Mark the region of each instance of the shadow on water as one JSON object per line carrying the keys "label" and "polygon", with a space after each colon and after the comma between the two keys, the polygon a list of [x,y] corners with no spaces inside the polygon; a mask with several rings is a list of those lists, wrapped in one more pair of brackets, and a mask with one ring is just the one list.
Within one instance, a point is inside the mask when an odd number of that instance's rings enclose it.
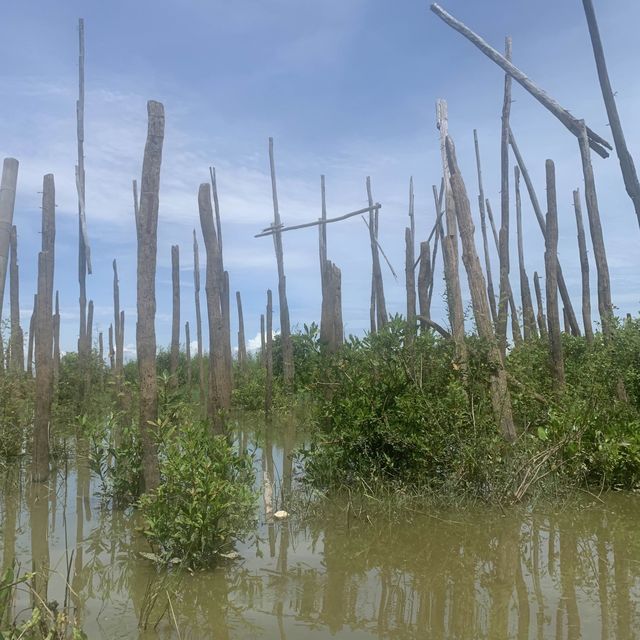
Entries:
{"label": "shadow on water", "polygon": [[289,520],[275,520],[270,514],[287,506],[297,478],[291,455],[296,443],[295,422],[291,419],[264,427],[252,417],[238,416],[237,444],[254,454],[259,501],[259,527],[238,550],[241,557],[210,571],[193,573],[160,571],[139,554],[148,549],[138,533],[135,512],[114,510],[97,495],[99,483],[89,472],[88,447],[79,440],[73,465],[57,469],[49,484],[29,486],[25,469],[9,468],[2,477],[2,567],[18,562],[22,572],[35,571],[31,590],[18,591],[12,616],[30,608],[33,598],[73,607],[90,638],[304,638],[309,637],[474,639],[626,639],[640,636],[640,534],[637,526],[640,497],[628,494],[612,494],[556,510],[516,510],[505,512],[479,508],[455,513],[435,512],[404,519],[400,513],[393,520],[357,518],[342,504],[328,504],[321,516],[305,517],[294,513]]}

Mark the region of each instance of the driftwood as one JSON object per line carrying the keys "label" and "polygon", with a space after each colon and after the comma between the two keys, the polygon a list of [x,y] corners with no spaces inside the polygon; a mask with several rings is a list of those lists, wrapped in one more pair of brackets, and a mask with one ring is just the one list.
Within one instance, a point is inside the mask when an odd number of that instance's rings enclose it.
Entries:
{"label": "driftwood", "polygon": [[[534,83],[519,69],[465,25],[441,8],[437,3],[431,4],[431,10],[447,24],[466,38],[488,57],[500,67],[561,121],[576,137],[580,137],[580,129],[579,120],[573,116],[548,94]],[[590,129],[587,129],[588,141],[590,146],[603,158],[608,157],[607,149],[613,149],[609,143]]]}
{"label": "driftwood", "polygon": [[589,262],[587,253],[586,240],[583,221],[580,196],[580,192],[576,188],[573,192],[574,209],[576,221],[577,235],[581,270],[582,292],[582,312],[585,335],[588,344],[592,343],[594,338],[592,325],[591,312],[590,287],[589,274]]}
{"label": "driftwood", "polygon": [[194,290],[195,302],[196,324],[197,346],[197,352],[199,363],[199,398],[202,409],[206,414],[206,408],[207,404],[206,397],[206,386],[203,347],[203,341],[200,298],[200,279],[199,250],[195,228],[193,234],[194,273]]}
{"label": "driftwood", "polygon": [[10,350],[10,363],[9,367],[10,371],[20,374],[24,373],[24,336],[20,324],[19,280],[19,269],[17,257],[17,230],[14,224],[11,229],[10,244],[10,309],[11,327]]}
{"label": "driftwood", "polygon": [[136,338],[139,381],[139,424],[142,447],[142,460],[144,491],[153,491],[159,484],[160,478],[157,452],[153,430],[157,419],[158,401],[156,359],[156,343],[155,320],[156,306],[155,283],[157,259],[157,235],[160,177],[165,121],[163,104],[150,100],[147,105],[148,115],[148,130],[144,153],[138,210],[136,222],[137,234],[137,313]]}
{"label": "driftwood", "polygon": [[236,291],[236,298],[238,318],[238,362],[240,369],[245,369],[247,362],[247,354],[245,338],[245,333],[243,311],[240,291]]}
{"label": "driftwood", "polygon": [[38,257],[38,290],[35,335],[35,364],[36,370],[34,426],[33,431],[32,478],[33,482],[45,482],[49,475],[49,443],[53,394],[53,324],[52,320],[54,267],[55,223],[55,187],[53,174],[48,174],[44,176],[42,204],[42,249]]}
{"label": "driftwood", "polygon": [[547,322],[544,311],[540,280],[538,273],[535,270],[534,275],[534,286],[537,304],[537,313],[536,317],[540,334],[541,337],[546,339],[548,335],[547,326]]}
{"label": "driftwood", "polygon": [[[519,149],[512,131],[510,131],[509,138],[512,149],[526,186],[534,212],[544,239],[546,238],[546,226],[545,217],[542,210],[530,176]],[[563,304],[567,311],[571,325],[572,334],[575,336],[580,336],[580,331],[577,319],[564,278],[560,262],[558,261],[557,269],[558,283],[559,289]]]}
{"label": "driftwood", "polygon": [[281,346],[283,366],[283,376],[285,387],[289,389],[293,388],[294,376],[293,344],[291,338],[289,311],[286,292],[286,280],[284,269],[283,248],[280,227],[281,223],[278,200],[273,143],[273,138],[269,138],[269,156],[275,231],[273,236],[278,275],[278,288],[280,319]]}
{"label": "driftwood", "polygon": [[[374,202],[372,194],[371,179],[367,175],[366,182],[366,186],[368,202],[370,208],[368,225],[372,258],[372,303],[375,299],[375,326],[373,330],[378,330],[387,324],[388,320],[382,275],[379,256],[378,231],[378,220],[377,211],[374,207]],[[372,318],[373,313],[369,312]]]}
{"label": "driftwood", "polygon": [[17,160],[13,158],[4,158],[3,167],[0,185],[0,319],[2,315],[7,270],[9,259],[14,210],[15,206],[16,188],[19,164]]}
{"label": "driftwood", "polygon": [[615,97],[609,77],[601,38],[592,0],[583,0],[583,4],[590,34],[600,84],[617,155],[618,155],[621,170],[626,190],[633,203],[638,222],[640,225],[640,183],[632,157],[628,149],[617,108]]}
{"label": "driftwood", "polygon": [[486,284],[474,240],[474,228],[469,201],[465,185],[457,164],[454,145],[451,138],[447,136],[446,145],[452,193],[462,245],[462,260],[467,273],[475,321],[479,337],[488,345],[488,354],[491,364],[490,390],[494,417],[504,437],[509,441],[515,440],[516,434],[512,413],[511,401],[503,359],[493,327],[488,302]]}
{"label": "driftwood", "polygon": [[266,347],[265,362],[266,368],[265,391],[265,413],[270,415],[272,404],[273,382],[273,316],[272,293],[270,289],[267,292],[266,325]]}
{"label": "driftwood", "polygon": [[56,290],[55,297],[55,303],[53,319],[53,381],[54,389],[57,388],[57,384],[59,379],[60,363],[61,356],[60,347],[60,323],[59,292]]}
{"label": "driftwood", "polygon": [[191,366],[191,347],[190,328],[188,320],[185,324],[185,342],[186,364],[186,369],[187,387],[189,390],[191,396],[192,381]]}
{"label": "driftwood", "polygon": [[557,261],[558,227],[555,175],[555,167],[552,160],[546,160],[547,209],[545,253],[546,292],[551,367],[555,389],[558,393],[563,389],[565,382],[564,367],[557,291]]}
{"label": "driftwood", "polygon": [[416,316],[416,281],[414,265],[415,259],[415,232],[414,209],[414,201],[413,178],[411,178],[409,192],[409,212],[410,226],[405,229],[405,276],[407,307],[406,317],[411,326],[415,326]]}
{"label": "driftwood", "polygon": [[34,294],[33,307],[29,325],[28,338],[27,363],[27,375],[32,378],[33,375],[34,353],[36,319],[37,313],[37,294]]}
{"label": "driftwood", "polygon": [[178,384],[178,374],[180,347],[180,288],[179,265],[179,245],[171,245],[171,252],[172,278],[172,327],[170,351],[170,384],[173,389],[177,388]]}

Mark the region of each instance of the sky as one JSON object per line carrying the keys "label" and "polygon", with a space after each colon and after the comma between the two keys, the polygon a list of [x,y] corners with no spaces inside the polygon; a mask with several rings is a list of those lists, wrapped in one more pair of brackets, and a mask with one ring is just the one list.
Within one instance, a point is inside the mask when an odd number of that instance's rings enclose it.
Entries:
{"label": "sky", "polygon": [[[136,244],[131,181],[140,177],[146,130],[146,100],[157,99],[165,104],[166,126],[160,193],[156,327],[159,346],[169,344],[171,325],[171,244],[181,246],[181,323],[189,321],[195,336],[192,231],[199,233],[204,286],[204,253],[197,208],[198,184],[208,181],[208,166],[216,166],[223,230],[225,265],[230,272],[231,294],[242,293],[246,335],[255,347],[268,287],[277,293],[277,272],[271,239],[252,237],[273,220],[267,138],[274,136],[280,212],[285,225],[315,220],[320,216],[320,175],[325,173],[329,218],[366,206],[365,177],[371,176],[374,200],[381,202],[380,242],[398,275],[397,281],[383,263],[388,311],[405,313],[404,230],[408,223],[408,178],[414,176],[417,242],[427,237],[435,217],[431,185],[440,183],[441,165],[434,101],[444,97],[449,105],[449,125],[476,219],[478,215],[473,129],[479,130],[485,192],[498,214],[500,193],[500,121],[504,76],[500,69],[430,12],[426,0],[268,0],[152,0],[96,2],[32,0],[5,4],[0,29],[0,156],[15,156],[20,162],[14,222],[17,226],[23,328],[27,329],[35,292],[43,174],[55,174],[57,215],[55,288],[60,290],[62,349],[75,350],[78,333],[76,135],[78,17],[85,19],[86,58],[85,150],[87,223],[94,267],[86,288],[95,305],[95,337],[112,323],[112,259],[118,260],[127,356],[135,355],[135,272]],[[443,0],[442,5],[500,50],[512,35],[514,63],[591,128],[612,142],[580,0]],[[544,162],[552,157],[557,167],[561,262],[576,310],[580,308],[580,275],[571,190],[583,187],[577,141],[557,120],[520,87],[514,83],[511,124],[541,200],[545,203]],[[631,201],[626,195],[615,154],[605,161],[594,154],[593,160],[612,283],[613,300],[620,313],[637,313],[640,303],[638,228]],[[595,1],[612,81],[631,153],[640,159],[640,84],[638,80],[640,4],[635,0]],[[361,335],[368,327],[371,260],[366,226],[358,217],[328,227],[328,255],[342,270],[345,332]],[[283,234],[290,315],[294,328],[320,319],[320,289],[316,228]],[[529,277],[544,272],[543,240],[523,189],[525,257]],[[441,267],[439,263],[433,305],[433,316],[446,324]],[[512,283],[518,297],[515,240],[512,236]],[[596,321],[595,272],[589,239],[594,313]],[[235,343],[237,324],[233,303],[232,334]],[[274,325],[279,325],[276,295]]]}

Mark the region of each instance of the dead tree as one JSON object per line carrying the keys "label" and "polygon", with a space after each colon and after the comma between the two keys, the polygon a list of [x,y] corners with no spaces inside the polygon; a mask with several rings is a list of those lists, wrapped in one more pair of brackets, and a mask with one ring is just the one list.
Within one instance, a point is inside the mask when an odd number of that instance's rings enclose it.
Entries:
{"label": "dead tree", "polygon": [[515,186],[516,215],[517,221],[517,239],[520,286],[523,314],[523,321],[524,339],[529,340],[537,337],[536,321],[531,294],[529,281],[525,266],[524,251],[524,244],[522,226],[522,213],[520,187],[520,172],[517,164],[514,168]]}
{"label": "dead tree", "polygon": [[474,240],[474,228],[469,201],[464,182],[457,165],[454,146],[451,138],[447,135],[446,148],[450,173],[450,181],[462,246],[462,260],[467,273],[475,321],[479,336],[487,344],[491,371],[490,385],[493,411],[496,422],[505,438],[510,442],[515,440],[516,434],[512,413],[511,401],[503,359],[493,328],[487,296],[486,284]]}
{"label": "dead tree", "polygon": [[156,306],[155,283],[157,259],[157,234],[160,180],[165,119],[163,104],[150,100],[147,105],[148,113],[148,130],[144,153],[140,191],[140,199],[136,218],[137,238],[137,313],[136,338],[139,380],[139,424],[142,447],[143,486],[145,491],[152,491],[159,485],[160,479],[158,458],[153,429],[157,419],[158,401],[156,359],[156,341],[155,322]]}
{"label": "dead tree", "polygon": [[9,261],[9,257],[15,204],[16,190],[19,162],[13,158],[4,158],[3,167],[0,183],[0,319],[2,315],[7,268]]}
{"label": "dead tree", "polygon": [[[525,183],[534,212],[544,239],[546,238],[546,226],[545,217],[540,206],[538,198],[528,171],[512,131],[510,131],[510,144]],[[558,262],[557,271],[558,281],[558,285],[563,304],[568,314],[571,327],[572,335],[577,336],[581,334],[576,316],[564,278],[560,262]]]}
{"label": "dead tree", "polygon": [[172,276],[172,328],[170,354],[170,384],[173,389],[177,388],[178,384],[178,373],[180,346],[180,289],[179,266],[179,245],[171,245],[171,252]]}
{"label": "dead tree", "polygon": [[32,478],[33,482],[45,482],[49,475],[49,439],[51,423],[51,414],[53,395],[53,324],[52,320],[54,267],[55,255],[55,187],[53,174],[48,174],[44,176],[42,206],[42,249],[38,257],[38,289],[35,340],[36,393],[33,437]]}
{"label": "dead tree", "polygon": [[206,252],[206,283],[205,287],[209,322],[209,386],[207,396],[207,413],[213,434],[220,435],[224,434],[224,425],[221,411],[225,406],[225,391],[229,386],[226,380],[227,372],[224,342],[226,334],[221,302],[224,284],[224,276],[220,272],[219,248],[211,203],[211,191],[209,183],[202,183],[199,188],[198,201],[200,219]]}
{"label": "dead tree", "polygon": [[[499,237],[500,290],[498,309],[498,320],[496,324],[496,332],[502,353],[506,353],[506,332],[509,295],[511,290],[509,278],[510,269],[509,248],[509,219],[510,215],[509,206],[509,154],[508,143],[509,121],[511,106],[511,77],[505,73],[501,134],[501,223]],[[505,59],[511,61],[512,47],[511,37],[507,37],[505,43]]]}
{"label": "dead tree", "polygon": [[19,374],[24,374],[24,336],[20,324],[19,281],[19,270],[17,256],[17,230],[14,224],[11,229],[10,244],[10,315],[11,321],[10,364],[9,369],[13,372]]}
{"label": "dead tree", "polygon": [[187,387],[189,391],[189,395],[191,395],[192,382],[191,363],[191,349],[190,326],[188,320],[185,324],[185,340],[186,362],[186,366]]}
{"label": "dead tree", "polygon": [[407,308],[407,320],[412,330],[415,326],[416,318],[416,286],[415,269],[414,265],[415,261],[415,232],[414,209],[414,201],[413,178],[411,178],[409,192],[409,212],[410,226],[405,229],[405,274],[406,286]]}
{"label": "dead tree", "polygon": [[207,402],[206,401],[206,386],[203,347],[203,341],[200,298],[200,279],[199,250],[195,228],[193,232],[194,273],[194,290],[195,302],[196,324],[197,346],[197,352],[199,363],[199,381],[200,403],[203,411],[206,411]]}
{"label": "dead tree", "polygon": [[626,190],[633,203],[636,215],[640,225],[640,183],[632,157],[628,149],[617,108],[615,97],[610,80],[598,25],[592,0],[582,0],[586,16],[600,84],[611,130]]}
{"label": "dead tree", "polygon": [[555,176],[555,167],[552,160],[546,160],[547,207],[545,255],[546,290],[548,325],[550,348],[551,367],[555,389],[558,393],[564,388],[565,379],[557,289],[557,256],[558,234],[557,206]]}
{"label": "dead tree", "polygon": [[[431,4],[431,10],[447,24],[466,38],[490,59],[500,67],[561,121],[576,137],[580,137],[580,129],[579,120],[573,116],[548,94],[536,85],[519,69],[465,25],[441,8],[437,3]],[[611,145],[604,139],[590,129],[587,129],[589,146],[603,158],[608,157],[607,149],[612,149]]]}
{"label": "dead tree", "polygon": [[573,193],[574,208],[577,228],[577,236],[581,270],[582,292],[582,312],[585,335],[588,344],[592,344],[594,338],[593,333],[591,314],[590,286],[589,275],[589,262],[587,253],[586,240],[583,221],[580,196],[580,192],[577,188]]}
{"label": "dead tree", "polygon": [[270,415],[272,405],[273,383],[273,317],[272,294],[270,288],[267,292],[266,325],[266,345],[265,362],[266,368],[265,391],[265,414]]}
{"label": "dead tree", "polygon": [[367,175],[366,182],[366,186],[369,209],[369,231],[372,259],[372,301],[374,301],[375,317],[375,321],[376,325],[374,331],[379,330],[387,324],[388,320],[383,281],[380,262],[378,238],[378,229],[379,219],[377,211],[374,208],[374,202],[372,194],[371,179]]}
{"label": "dead tree", "polygon": [[547,322],[544,311],[542,294],[541,290],[539,274],[535,270],[534,275],[534,285],[537,304],[537,315],[536,317],[540,334],[541,337],[545,339],[548,337]]}
{"label": "dead tree", "polygon": [[294,380],[294,369],[293,346],[291,338],[290,321],[286,290],[286,279],[284,271],[283,248],[281,234],[279,230],[281,223],[278,200],[273,143],[273,138],[269,138],[269,153],[274,219],[274,232],[273,236],[278,275],[278,285],[280,320],[281,349],[283,364],[283,374],[284,384],[287,389],[292,389]]}
{"label": "dead tree", "polygon": [[242,306],[241,295],[238,290],[236,293],[236,298],[238,317],[238,363],[241,369],[246,368],[247,354],[245,336],[243,312]]}
{"label": "dead tree", "polygon": [[602,329],[605,338],[610,337],[612,328],[613,308],[611,297],[610,279],[605,246],[600,217],[597,195],[589,145],[588,133],[584,121],[580,121],[580,130],[579,143],[585,187],[585,195],[590,232],[593,248],[597,277],[598,303]]}
{"label": "dead tree", "polygon": [[55,297],[55,306],[53,318],[53,378],[54,390],[57,386],[59,376],[61,355],[60,348],[60,320],[61,320],[59,304],[59,292],[56,290]]}

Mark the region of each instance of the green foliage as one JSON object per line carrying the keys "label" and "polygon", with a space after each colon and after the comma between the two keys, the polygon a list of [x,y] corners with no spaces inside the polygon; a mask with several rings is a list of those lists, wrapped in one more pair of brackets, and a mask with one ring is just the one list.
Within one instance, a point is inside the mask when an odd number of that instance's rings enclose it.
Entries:
{"label": "green foliage", "polygon": [[235,541],[241,538],[252,524],[256,497],[251,459],[236,452],[224,437],[212,437],[206,425],[195,420],[176,424],[161,424],[158,429],[164,434],[161,456],[161,484],[155,493],[143,495],[138,506],[145,522],[144,532],[156,553],[166,561],[179,562],[191,567],[209,566],[219,560],[221,555],[231,550]]}
{"label": "green foliage", "polygon": [[23,450],[33,419],[33,380],[22,375],[5,374],[0,376],[0,460],[10,459],[20,455]]}
{"label": "green foliage", "polygon": [[[315,322],[308,325],[304,323],[302,331],[293,332],[291,336],[293,348],[295,376],[295,391],[305,391],[318,377],[322,368],[323,360],[319,336],[319,327]],[[273,344],[274,376],[280,379],[283,375],[282,342],[280,333],[274,337]]]}

